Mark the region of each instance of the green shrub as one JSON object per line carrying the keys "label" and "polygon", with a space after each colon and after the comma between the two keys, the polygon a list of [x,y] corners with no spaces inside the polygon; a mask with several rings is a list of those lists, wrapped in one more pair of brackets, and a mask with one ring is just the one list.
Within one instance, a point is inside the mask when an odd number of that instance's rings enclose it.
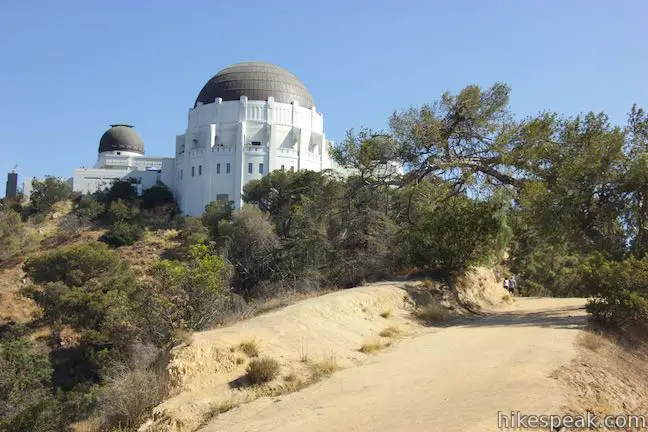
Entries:
{"label": "green shrub", "polygon": [[75,207],[74,211],[77,216],[83,220],[90,221],[94,221],[99,219],[105,214],[105,207],[103,203],[98,200],[92,195],[80,195],[74,202]]}
{"label": "green shrub", "polygon": [[59,201],[69,198],[72,192],[72,189],[69,183],[63,180],[51,176],[47,176],[44,181],[33,179],[32,184],[32,191],[30,195],[30,200],[32,208],[38,213],[45,213],[49,212],[54,204]]}
{"label": "green shrub", "polygon": [[639,260],[633,257],[627,259],[623,261],[609,261],[599,254],[589,258],[581,267],[582,275],[582,289],[594,298],[588,304],[587,309],[592,315],[594,320],[604,325],[622,328],[638,324],[643,325],[648,324],[648,257]]}
{"label": "green shrub", "polygon": [[149,210],[154,208],[171,204],[172,205],[176,204],[173,194],[167,186],[161,183],[158,183],[152,187],[143,191],[141,198],[141,208]]}
{"label": "green shrub", "polygon": [[279,374],[280,368],[278,361],[269,357],[260,358],[251,360],[246,369],[246,379],[251,384],[260,384],[268,382],[275,378]]}
{"label": "green shrub", "polygon": [[47,356],[34,353],[31,343],[23,339],[17,339],[9,341],[0,342],[0,430],[10,432],[22,432],[26,431],[43,432],[53,432],[64,430],[58,404],[51,394],[51,379],[52,369]]}
{"label": "green shrub", "polygon": [[221,257],[212,253],[206,245],[195,245],[190,248],[188,263],[183,263],[166,260],[159,261],[152,269],[151,273],[155,282],[155,292],[159,293],[161,303],[167,305],[168,313],[173,315],[175,319],[185,324],[188,329],[193,330],[203,329],[215,323],[228,312],[231,304],[231,297],[229,287],[231,268]]}
{"label": "green shrub", "polygon": [[110,245],[117,247],[127,245],[131,245],[141,238],[144,233],[144,229],[139,224],[123,222],[117,222],[112,227],[112,228],[101,237],[101,241]]}
{"label": "green shrub", "polygon": [[187,216],[182,218],[181,233],[182,242],[187,246],[198,244],[204,244],[208,242],[210,238],[209,229],[205,226],[204,226],[200,218]]}
{"label": "green shrub", "polygon": [[37,245],[37,241],[36,236],[25,227],[18,213],[10,209],[0,210],[0,263],[6,260],[33,250]]}
{"label": "green shrub", "polygon": [[131,221],[137,217],[139,213],[139,209],[128,202],[118,199],[109,204],[108,208],[106,212],[106,216],[107,222],[112,224],[114,223]]}

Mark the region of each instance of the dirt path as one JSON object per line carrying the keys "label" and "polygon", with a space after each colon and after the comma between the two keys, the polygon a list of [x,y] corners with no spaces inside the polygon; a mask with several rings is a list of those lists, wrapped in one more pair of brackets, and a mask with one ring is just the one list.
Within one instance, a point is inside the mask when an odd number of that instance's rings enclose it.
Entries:
{"label": "dirt path", "polygon": [[423,334],[403,341],[376,356],[365,365],[340,371],[328,379],[299,392],[273,399],[263,398],[221,415],[203,430],[207,432],[244,431],[321,432],[342,431],[364,432],[385,431],[496,431],[498,411],[509,412],[513,410],[533,414],[560,412],[565,397],[557,381],[549,377],[554,370],[571,360],[575,354],[574,340],[584,322],[584,299],[518,299],[515,304],[489,317],[465,322],[461,325],[427,331]]}

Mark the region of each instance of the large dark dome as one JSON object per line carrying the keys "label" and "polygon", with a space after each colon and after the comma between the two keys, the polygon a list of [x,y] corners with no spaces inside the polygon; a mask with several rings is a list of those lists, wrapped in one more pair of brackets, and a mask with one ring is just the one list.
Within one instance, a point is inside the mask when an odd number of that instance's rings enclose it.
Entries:
{"label": "large dark dome", "polygon": [[134,129],[132,125],[118,124],[110,126],[112,127],[104,133],[100,140],[99,148],[99,152],[116,151],[126,151],[144,154],[144,143],[140,137]]}
{"label": "large dark dome", "polygon": [[236,64],[221,70],[205,84],[197,98],[194,107],[200,102],[206,104],[213,103],[218,96],[224,101],[239,100],[241,96],[247,96],[249,100],[267,101],[268,97],[273,97],[275,101],[283,103],[291,103],[295,101],[307,108],[313,108],[313,99],[303,83],[295,75],[280,67],[272,64],[261,62],[246,62]]}

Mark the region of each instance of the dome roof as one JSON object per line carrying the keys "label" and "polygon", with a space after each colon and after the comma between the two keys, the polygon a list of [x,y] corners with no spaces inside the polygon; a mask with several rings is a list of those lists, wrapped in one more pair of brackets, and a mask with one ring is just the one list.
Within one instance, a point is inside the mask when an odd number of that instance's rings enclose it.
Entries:
{"label": "dome roof", "polygon": [[246,62],[236,64],[221,70],[206,83],[198,95],[194,107],[200,102],[206,104],[213,103],[218,96],[224,101],[239,100],[241,96],[247,96],[249,100],[267,101],[268,97],[273,97],[275,101],[283,103],[291,103],[295,101],[307,108],[313,108],[313,99],[303,83],[294,75],[285,69],[275,65],[263,62]]}
{"label": "dome roof", "polygon": [[99,148],[99,152],[116,151],[126,151],[144,154],[144,143],[138,134],[134,129],[132,125],[120,124],[115,124],[103,134],[100,140]]}

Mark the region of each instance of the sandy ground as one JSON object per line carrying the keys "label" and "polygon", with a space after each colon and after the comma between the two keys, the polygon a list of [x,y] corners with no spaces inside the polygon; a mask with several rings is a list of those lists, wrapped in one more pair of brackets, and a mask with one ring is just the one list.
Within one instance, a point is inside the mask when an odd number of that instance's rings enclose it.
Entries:
{"label": "sandy ground", "polygon": [[565,390],[558,381],[550,377],[555,370],[573,360],[577,352],[575,342],[585,321],[584,299],[525,299],[496,311],[493,316],[465,321],[457,325],[433,329],[427,328],[371,358],[362,365],[337,372],[330,378],[298,392],[276,398],[262,398],[220,415],[201,431],[207,432],[272,431],[292,432],[345,431],[498,431],[498,412],[520,411],[528,414],[559,413],[567,402]]}

